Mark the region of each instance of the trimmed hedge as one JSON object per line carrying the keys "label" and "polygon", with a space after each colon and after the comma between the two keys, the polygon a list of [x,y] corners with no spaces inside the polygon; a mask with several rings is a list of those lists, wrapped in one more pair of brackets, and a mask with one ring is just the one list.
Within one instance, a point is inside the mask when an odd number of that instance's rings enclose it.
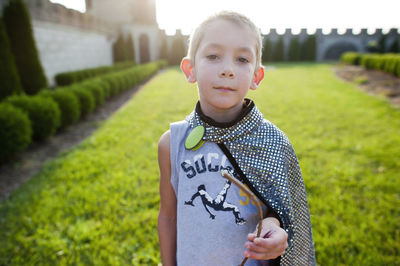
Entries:
{"label": "trimmed hedge", "polygon": [[77,96],[73,92],[66,90],[51,90],[47,89],[42,91],[41,91],[39,95],[53,99],[58,105],[61,112],[61,128],[64,128],[75,123],[79,120],[81,114],[80,109],[80,104]]}
{"label": "trimmed hedge", "polygon": [[93,80],[89,80],[79,84],[78,86],[84,89],[89,91],[93,96],[94,98],[95,108],[100,106],[104,104],[105,100],[109,97],[110,86],[107,84],[101,84],[101,79],[97,78]]}
{"label": "trimmed hedge", "polygon": [[346,52],[341,55],[340,61],[344,62],[345,63],[356,65],[359,65],[360,63],[361,55],[360,53],[352,52]]}
{"label": "trimmed hedge", "polygon": [[70,85],[74,83],[80,82],[87,79],[115,71],[119,71],[125,69],[135,66],[135,63],[132,61],[126,61],[128,62],[123,62],[115,64],[112,66],[104,66],[93,68],[74,71],[59,73],[54,77],[58,86],[65,86]]}
{"label": "trimmed hedge", "polygon": [[165,60],[132,67],[121,71],[103,75],[99,77],[94,78],[66,87],[59,87],[53,90],[47,89],[41,91],[38,96],[17,95],[6,98],[6,102],[0,105],[0,162],[4,162],[4,160],[17,151],[22,150],[31,143],[33,130],[34,140],[38,140],[43,139],[55,133],[58,128],[63,128],[76,122],[82,117],[90,113],[97,107],[103,104],[105,100],[118,93],[134,86],[138,84],[155,72],[161,67],[166,66],[167,62]]}
{"label": "trimmed hedge", "polygon": [[0,163],[6,162],[10,160],[10,156],[16,152],[25,149],[31,142],[32,132],[31,127],[31,123],[26,113],[8,103],[0,103]]}
{"label": "trimmed hedge", "polygon": [[155,63],[157,63],[159,68],[163,68],[168,66],[168,61],[166,60],[160,60]]}
{"label": "trimmed hedge", "polygon": [[[105,100],[139,83],[149,76],[157,71],[161,67],[165,66],[168,62],[164,61],[158,61],[150,63],[136,66],[116,72],[110,73],[78,83],[73,86],[57,88],[53,91],[44,91],[43,94],[47,94],[52,93],[55,101],[60,105],[60,109],[62,113],[62,127],[75,123],[81,115],[85,115],[90,112],[95,108],[104,104]],[[76,92],[79,90],[87,91],[92,94],[94,101],[94,107],[91,107],[91,103],[87,103],[84,101],[91,101],[86,98],[80,100],[80,95]],[[73,103],[71,99],[67,100],[71,96],[62,96],[64,91],[66,92],[71,91],[77,99],[77,104]],[[72,111],[77,111],[77,113],[73,115]]]}
{"label": "trimmed hedge", "polygon": [[92,113],[96,106],[95,98],[92,92],[82,87],[75,85],[73,86],[64,88],[67,90],[73,92],[78,99],[80,104],[81,113],[81,117],[85,117],[86,116],[90,113]]}
{"label": "trimmed hedge", "polygon": [[30,120],[32,125],[33,135],[33,140],[41,140],[53,135],[54,135],[57,129],[60,125],[60,120],[61,116],[59,107],[55,101],[49,98],[38,96],[30,97],[26,95],[17,95],[9,97],[4,101],[22,110],[27,114]]}
{"label": "trimmed hedge", "polygon": [[371,69],[380,70],[394,75],[400,78],[400,54],[389,53],[385,54],[362,54],[354,52],[350,52],[342,54],[341,59],[342,62],[355,65],[360,65],[367,69]]}

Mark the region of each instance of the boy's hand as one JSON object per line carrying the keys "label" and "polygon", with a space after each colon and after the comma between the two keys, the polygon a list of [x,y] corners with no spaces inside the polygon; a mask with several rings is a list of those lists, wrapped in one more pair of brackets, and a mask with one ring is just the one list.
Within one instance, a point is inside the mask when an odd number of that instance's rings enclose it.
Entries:
{"label": "boy's hand", "polygon": [[245,244],[246,251],[244,252],[244,256],[250,258],[260,260],[265,260],[274,259],[282,255],[288,246],[287,239],[287,233],[272,220],[273,219],[278,220],[275,218],[265,218],[263,222],[262,230],[259,238],[256,238],[256,231],[248,235],[248,240]]}

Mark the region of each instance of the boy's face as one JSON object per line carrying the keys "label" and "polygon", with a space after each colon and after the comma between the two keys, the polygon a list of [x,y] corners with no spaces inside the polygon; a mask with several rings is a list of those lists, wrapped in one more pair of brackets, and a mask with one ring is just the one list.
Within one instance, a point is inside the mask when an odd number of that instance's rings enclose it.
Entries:
{"label": "boy's face", "polygon": [[256,68],[256,50],[255,46],[256,40],[254,35],[244,26],[239,26],[231,22],[220,19],[211,23],[206,30],[195,56],[195,65],[188,59],[183,60],[181,66],[189,82],[197,82],[198,86],[200,102],[203,111],[221,111],[229,109],[242,107],[243,100],[249,89],[256,89],[264,76],[263,68]]}

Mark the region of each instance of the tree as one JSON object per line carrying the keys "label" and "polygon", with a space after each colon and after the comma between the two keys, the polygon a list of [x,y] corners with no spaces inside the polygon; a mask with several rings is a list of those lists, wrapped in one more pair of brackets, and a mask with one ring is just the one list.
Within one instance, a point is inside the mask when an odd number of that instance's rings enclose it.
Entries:
{"label": "tree", "polygon": [[389,48],[388,51],[388,53],[398,53],[400,52],[399,45],[399,40],[396,38],[392,43]]}
{"label": "tree", "polygon": [[374,40],[373,41],[369,41],[366,48],[369,54],[370,53],[378,53],[380,52],[380,48],[378,42]]}
{"label": "tree", "polygon": [[301,46],[300,59],[302,61],[315,61],[316,59],[316,36],[314,35],[310,35],[302,42]]}
{"label": "tree", "polygon": [[126,53],[127,55],[125,42],[123,36],[123,35],[120,31],[117,41],[114,43],[113,47],[113,51],[114,63],[125,61],[127,56],[126,57]]}
{"label": "tree", "polygon": [[133,61],[135,61],[135,53],[133,41],[132,36],[133,35],[129,34],[125,44],[126,54],[126,60]]}
{"label": "tree", "polygon": [[30,17],[27,8],[22,0],[10,0],[3,10],[3,19],[7,34],[10,42],[11,50],[13,54],[23,89],[28,94],[32,95],[37,93],[41,89],[47,87],[47,81],[42,67],[40,61],[33,35]]}
{"label": "tree", "polygon": [[186,50],[183,37],[180,33],[177,33],[174,37],[172,45],[171,50],[169,53],[168,63],[171,65],[179,65],[182,59],[182,58],[186,56]]}
{"label": "tree", "polygon": [[23,92],[22,88],[15,63],[14,58],[11,52],[9,42],[2,20],[0,18],[0,79],[0,100],[1,100],[11,95]]}
{"label": "tree", "polygon": [[273,61],[273,49],[271,40],[268,38],[266,38],[266,39],[263,46],[262,58],[262,62],[269,62]]}
{"label": "tree", "polygon": [[168,53],[167,38],[164,32],[163,31],[160,35],[161,40],[160,53],[160,59],[167,60],[168,58]]}
{"label": "tree", "polygon": [[385,53],[386,51],[386,42],[387,36],[384,34],[383,34],[378,41],[378,52],[381,53]]}
{"label": "tree", "polygon": [[283,38],[284,37],[280,36],[278,41],[275,47],[273,55],[273,60],[277,62],[284,61],[284,49]]}
{"label": "tree", "polygon": [[299,61],[300,59],[300,43],[298,38],[297,37],[293,37],[290,42],[289,51],[289,61]]}

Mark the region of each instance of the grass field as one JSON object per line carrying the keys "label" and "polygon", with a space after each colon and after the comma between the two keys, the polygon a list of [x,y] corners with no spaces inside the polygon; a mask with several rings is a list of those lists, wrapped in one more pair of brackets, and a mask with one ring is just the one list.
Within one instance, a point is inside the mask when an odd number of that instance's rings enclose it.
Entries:
{"label": "grass field", "polygon": [[[178,69],[172,68],[156,76],[137,93],[132,100],[81,144],[46,164],[41,172],[13,194],[9,200],[0,204],[0,265],[157,265],[160,259],[156,226],[159,200],[158,187],[157,145],[159,137],[169,127],[169,122],[183,119],[194,107],[197,95],[195,87],[187,83]],[[399,206],[400,190],[400,111],[392,107],[382,99],[371,97],[358,90],[352,85],[336,79],[330,64],[286,64],[266,72],[265,79],[258,90],[249,94],[266,117],[284,131],[291,141],[299,158],[308,193],[317,261],[321,265],[400,265],[400,210]]]}

